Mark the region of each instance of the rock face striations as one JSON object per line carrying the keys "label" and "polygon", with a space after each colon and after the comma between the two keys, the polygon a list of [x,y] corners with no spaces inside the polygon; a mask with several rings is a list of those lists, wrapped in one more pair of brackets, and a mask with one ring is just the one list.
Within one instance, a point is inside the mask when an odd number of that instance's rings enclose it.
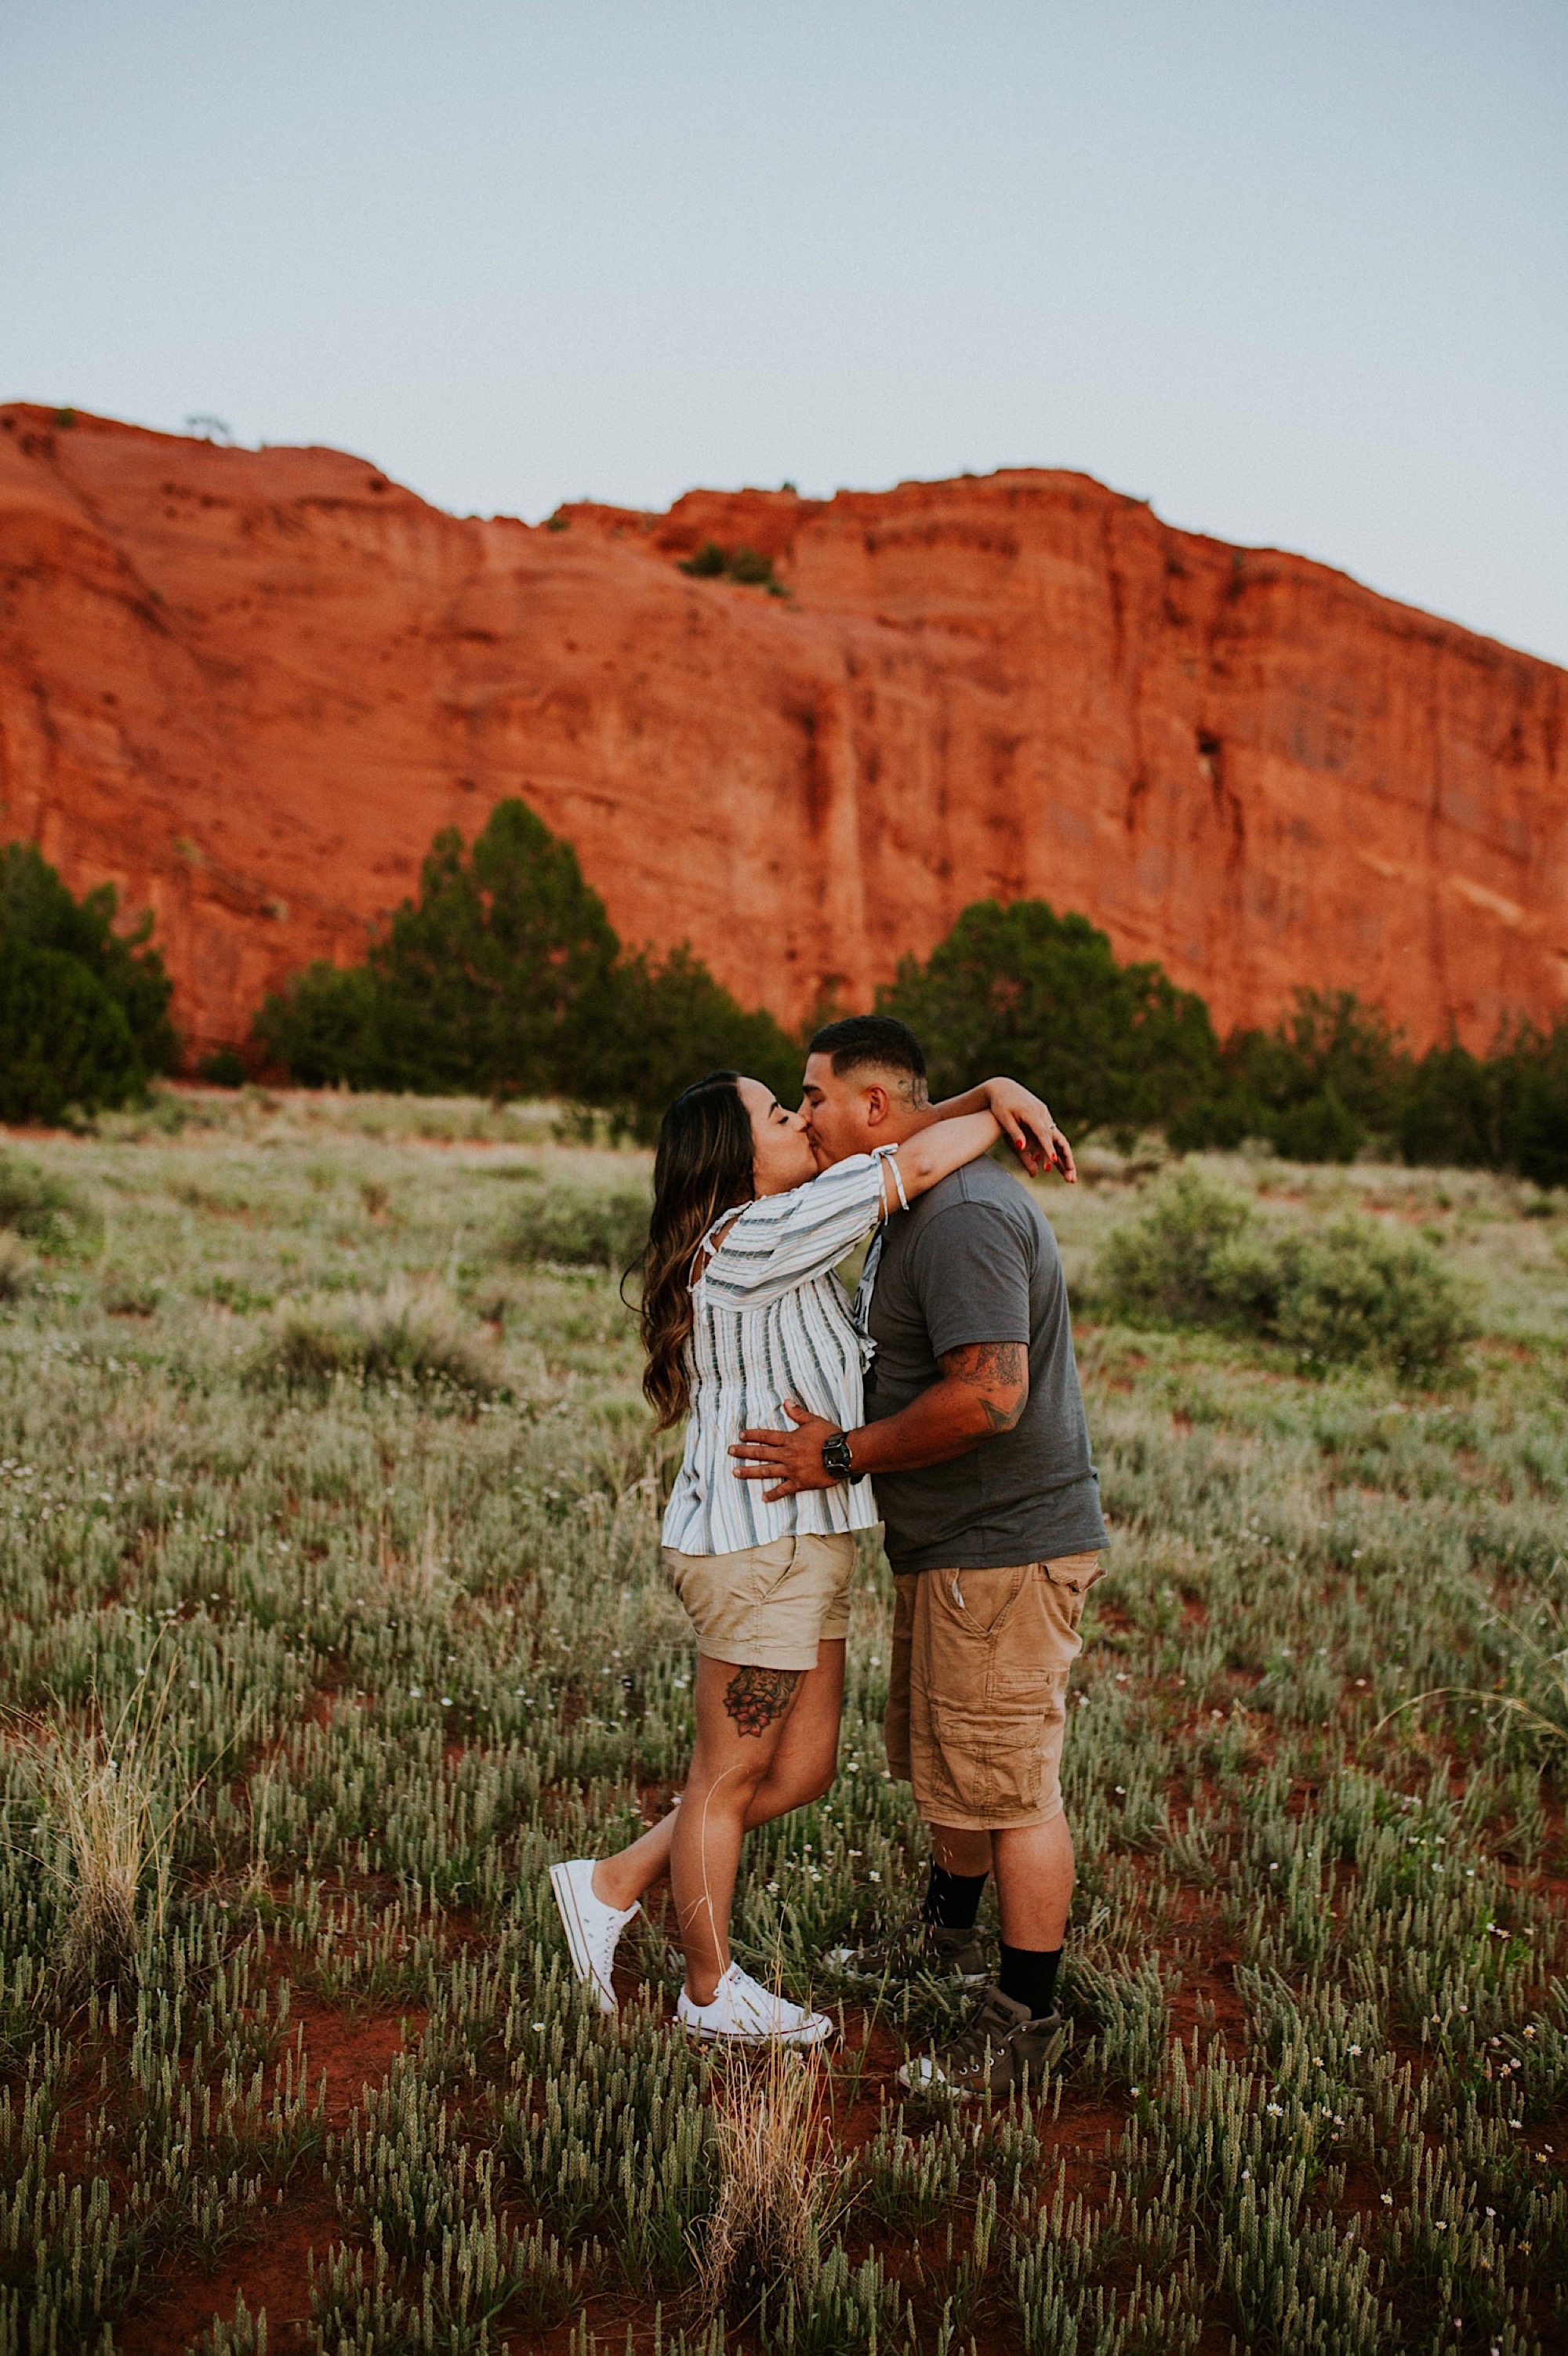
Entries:
{"label": "rock face striations", "polygon": [[[475,833],[498,798],[518,793],[575,845],[627,942],[693,945],[740,999],[798,1018],[826,987],[860,1004],[906,951],[926,952],[970,900],[1036,894],[1101,923],[1122,956],[1153,957],[1208,1000],[1219,1027],[1273,1017],[1296,985],[1354,987],[1424,1043],[1450,1029],[1484,1046],[1507,1013],[1549,1019],[1568,1001],[1568,673],[1371,594],[1320,564],[1171,530],[1145,507],[1079,475],[1023,471],[811,502],[789,493],[690,494],[663,517],[580,505],[537,529],[436,511],[361,460],[325,449],[234,450],[18,404],[0,415],[0,830],[35,838],[75,888],[112,877],[130,908],[153,908],[192,1050],[243,1036],[263,991],[314,957],[357,958],[374,922],[409,892],[437,827]],[[709,541],[768,555],[789,594],[682,574],[676,562]]]}

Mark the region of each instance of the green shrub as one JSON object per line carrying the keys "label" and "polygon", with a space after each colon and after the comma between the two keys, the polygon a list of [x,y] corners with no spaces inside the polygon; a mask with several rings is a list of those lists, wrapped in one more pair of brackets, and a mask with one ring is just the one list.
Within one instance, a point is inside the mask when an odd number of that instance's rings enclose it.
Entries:
{"label": "green shrub", "polygon": [[800,1083],[801,1051],[766,1009],[749,1012],[739,1005],[683,944],[660,963],[645,955],[623,959],[612,980],[612,1012],[582,1044],[571,1095],[610,1110],[613,1128],[648,1142],[656,1135],[662,1112],[682,1088],[714,1068],[735,1068],[762,1081],[786,1103],[796,1101]]}
{"label": "green shrub", "polygon": [[718,578],[725,573],[726,563],[726,552],[720,544],[710,539],[704,542],[689,557],[679,562],[678,569],[694,578]]}
{"label": "green shrub", "polygon": [[1264,1225],[1243,1195],[1187,1169],[1159,1181],[1144,1212],[1108,1237],[1095,1272],[1096,1296],[1130,1322],[1211,1328],[1283,1344],[1314,1366],[1378,1362],[1413,1377],[1434,1375],[1452,1365],[1469,1329],[1461,1293],[1451,1272],[1425,1240],[1390,1235],[1374,1220],[1348,1215],[1317,1233]]}
{"label": "green shrub", "polygon": [[597,1189],[584,1185],[529,1185],[506,1229],[502,1248],[505,1258],[521,1264],[545,1262],[623,1269],[639,1259],[647,1239],[651,1198],[645,1184],[620,1184]]}
{"label": "green shrub", "polygon": [[247,1084],[249,1075],[244,1062],[238,1050],[231,1045],[223,1045],[201,1058],[198,1066],[198,1076],[209,1085],[235,1089],[242,1087]]}
{"label": "green shrub", "polygon": [[252,1386],[324,1393],[339,1378],[363,1385],[431,1387],[486,1399],[497,1391],[496,1376],[447,1300],[430,1289],[418,1290],[395,1280],[383,1294],[330,1305],[291,1303],[279,1313],[246,1370]]}
{"label": "green shrub", "polygon": [[270,1062],[283,1066],[295,1084],[308,1087],[346,1086],[366,1089],[377,1086],[387,1063],[381,1051],[376,980],[367,967],[342,969],[320,959],[289,979],[279,992],[268,995],[252,1025],[259,1052]]}
{"label": "green shrub", "polygon": [[1225,1280],[1215,1267],[1221,1255],[1233,1249],[1252,1223],[1253,1212],[1246,1197],[1232,1188],[1219,1185],[1196,1171],[1177,1170],[1157,1182],[1144,1215],[1114,1230],[1102,1248],[1095,1272],[1095,1294],[1129,1319],[1186,1325],[1221,1323],[1228,1311]]}
{"label": "green shrub", "polygon": [[1568,1015],[1563,1015],[1547,1033],[1523,1025],[1505,1053],[1511,1098],[1508,1162],[1523,1176],[1544,1187],[1568,1184]]}
{"label": "green shrub", "polygon": [[0,1230],[7,1230],[52,1255],[62,1256],[95,1245],[102,1233],[102,1222],[97,1213],[74,1189],[27,1161],[0,1153]]}
{"label": "green shrub", "polygon": [[61,952],[7,938],[0,942],[0,1120],[58,1123],[71,1107],[86,1111],[124,1104],[145,1086],[145,1075],[123,1011],[84,965]]}
{"label": "green shrub", "polygon": [[1568,1184],[1568,1014],[1545,1031],[1524,1022],[1503,1033],[1490,1055],[1481,1058],[1454,1041],[1430,1049],[1410,1074],[1399,1112],[1399,1142],[1405,1160],[1413,1162],[1511,1169],[1543,1187]]}
{"label": "green shrub", "polygon": [[774,580],[774,566],[770,558],[744,544],[731,554],[726,569],[729,578],[740,584],[772,586]]}
{"label": "green shrub", "polygon": [[1277,1338],[1310,1360],[1330,1365],[1363,1361],[1382,1363],[1412,1376],[1434,1374],[1451,1365],[1469,1330],[1461,1292],[1452,1273],[1424,1239],[1391,1235],[1374,1220],[1347,1215],[1319,1232],[1283,1237],[1274,1245],[1282,1274],[1271,1324]]}
{"label": "green shrub", "polygon": [[687,558],[678,562],[678,569],[693,578],[709,579],[726,577],[740,585],[764,586],[776,596],[789,594],[775,574],[773,559],[744,543],[730,552],[710,538]]}

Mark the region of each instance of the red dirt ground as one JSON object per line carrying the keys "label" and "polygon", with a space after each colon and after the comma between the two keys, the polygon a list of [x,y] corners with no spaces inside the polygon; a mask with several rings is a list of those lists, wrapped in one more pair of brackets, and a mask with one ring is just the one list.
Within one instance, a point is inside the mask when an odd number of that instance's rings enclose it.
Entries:
{"label": "red dirt ground", "polygon": [[[122,2356],[180,2356],[217,2317],[231,2319],[237,2293],[242,2292],[252,2316],[265,2308],[271,2347],[287,2348],[291,2335],[285,2329],[309,2319],[309,2258],[345,2238],[342,2223],[314,2169],[290,2189],[256,2234],[239,2241],[209,2272],[174,2263],[148,2289],[116,2337]],[[368,2087],[379,2086],[405,2044],[405,2027],[416,2037],[423,2025],[422,2014],[355,2016],[291,1990],[290,2034],[302,2029],[313,2097],[326,2075],[326,2126],[334,2132],[342,2128]]]}

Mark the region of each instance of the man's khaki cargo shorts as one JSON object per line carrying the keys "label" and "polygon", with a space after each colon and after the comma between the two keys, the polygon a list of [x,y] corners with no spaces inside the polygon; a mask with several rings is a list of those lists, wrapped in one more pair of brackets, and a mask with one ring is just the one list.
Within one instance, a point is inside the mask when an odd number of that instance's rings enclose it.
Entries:
{"label": "man's khaki cargo shorts", "polygon": [[1081,1649],[1079,1627],[1085,1595],[1103,1571],[1098,1551],[1001,1569],[935,1569],[897,1577],[890,1688],[885,1724],[888,1766],[895,1776],[910,1783],[925,1822],[963,1830],[992,1831],[1044,1824],[1061,1813],[1060,1772],[1069,1669]]}

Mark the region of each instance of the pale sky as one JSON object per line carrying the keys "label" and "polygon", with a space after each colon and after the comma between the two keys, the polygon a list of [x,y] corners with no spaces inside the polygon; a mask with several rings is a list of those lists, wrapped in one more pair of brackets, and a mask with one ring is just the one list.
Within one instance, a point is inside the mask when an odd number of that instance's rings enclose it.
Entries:
{"label": "pale sky", "polygon": [[1568,663],[1568,6],[1563,0],[15,0],[0,15],[0,395],[74,405],[176,431],[195,412],[222,416],[242,442],[326,442],[360,452],[446,508],[539,518],[567,498],[662,508],[689,487],[794,482],[809,495],[1024,464],[1085,469],[1190,529],[1298,550],[1510,643]]}

